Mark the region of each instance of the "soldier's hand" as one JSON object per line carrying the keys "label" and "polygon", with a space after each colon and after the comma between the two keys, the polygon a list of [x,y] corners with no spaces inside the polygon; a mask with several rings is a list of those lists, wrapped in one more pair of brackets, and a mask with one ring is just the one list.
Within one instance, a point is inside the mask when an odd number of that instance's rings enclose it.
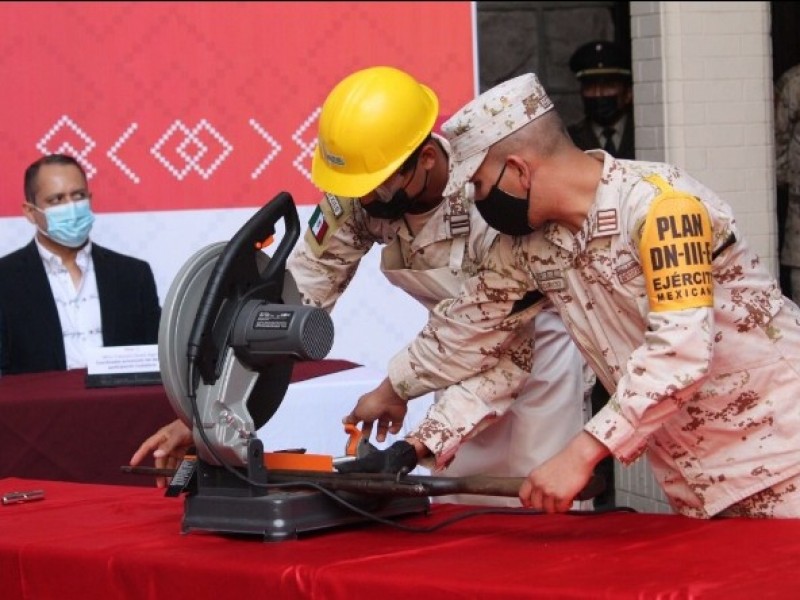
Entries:
{"label": "soldier's hand", "polygon": [[395,434],[400,431],[407,411],[407,401],[399,396],[392,387],[390,380],[386,377],[377,388],[361,396],[352,412],[343,418],[343,423],[357,424],[363,421],[362,434],[368,438],[371,433],[374,421],[378,422],[376,438],[377,442],[383,442],[386,438],[387,433]]}
{"label": "soldier's hand", "polygon": [[586,485],[593,473],[593,468],[608,452],[607,448],[587,432],[580,432],[561,452],[530,472],[520,489],[519,496],[524,507],[548,513],[565,512],[569,510],[575,497]]}
{"label": "soldier's hand", "polygon": [[[130,466],[136,466],[152,451],[156,468],[176,468],[185,455],[187,450],[192,444],[193,440],[191,431],[180,419],[176,420],[161,428],[154,434],[145,440],[136,451],[130,460]],[[157,487],[165,487],[168,483],[167,478],[159,477],[155,480]]]}

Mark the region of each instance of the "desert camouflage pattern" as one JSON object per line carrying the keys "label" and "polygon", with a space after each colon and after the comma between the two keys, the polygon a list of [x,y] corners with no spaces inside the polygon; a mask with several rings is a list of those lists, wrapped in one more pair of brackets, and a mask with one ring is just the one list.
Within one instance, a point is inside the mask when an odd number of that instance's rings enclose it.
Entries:
{"label": "desert camouflage pattern", "polygon": [[[387,373],[397,393],[409,400],[443,388],[425,418],[412,433],[435,454],[434,468],[443,468],[452,462],[458,447],[509,411],[517,399],[534,366],[534,319],[543,307],[542,295],[530,295],[516,307],[511,299],[526,296],[527,289],[512,279],[495,281],[491,288],[484,288],[480,265],[491,253],[498,234],[482,220],[470,197],[463,190],[449,196],[432,212],[391,221],[369,217],[357,199],[325,196],[319,206],[326,223],[312,222],[287,263],[305,302],[331,310],[352,279],[361,259],[376,244],[382,245],[382,270],[395,285],[400,285],[430,309],[429,319],[423,330],[391,360]],[[541,396],[545,383],[550,387],[545,399],[554,405],[545,421],[529,424],[536,443],[525,440],[527,459],[522,459],[514,474],[521,476],[561,448],[584,424],[583,403],[588,369],[572,343],[568,344],[575,358],[571,363],[557,362],[559,371],[537,374],[540,383],[531,395]],[[442,287],[429,280],[422,291],[408,287],[403,281],[393,281],[392,271],[433,272],[433,281],[441,273]],[[443,281],[451,277],[484,300],[466,312],[451,306],[458,289]],[[536,354],[546,358],[549,345],[566,360],[562,342],[568,339],[561,322],[557,341],[553,334],[537,342]],[[538,428],[552,433],[546,440],[535,435]],[[547,449],[547,456],[535,456],[535,445]],[[453,264],[453,256],[461,256],[458,266]],[[517,426],[519,438],[527,428]]]}
{"label": "desert camouflage pattern", "polygon": [[491,145],[501,140],[522,126],[546,114],[555,107],[535,73],[527,73],[507,80],[488,90],[464,106],[440,126],[445,138],[451,143],[453,151],[446,194],[454,193],[464,186],[483,161]]}
{"label": "desert camouflage pattern", "polygon": [[[675,511],[692,517],[709,517],[722,512],[764,517],[800,515],[800,491],[796,485],[800,459],[800,309],[782,294],[777,283],[740,235],[728,204],[680,169],[666,164],[617,160],[600,150],[588,152],[605,163],[594,205],[580,231],[575,234],[552,222],[533,235],[500,243],[492,258],[498,260],[497,268],[507,273],[510,256],[518,266],[513,276],[545,291],[605,387],[616,390],[609,402],[584,428],[608,447],[619,460],[629,465],[646,452],[654,473]],[[667,311],[651,311],[645,282],[639,236],[651,204],[662,193],[657,186],[643,178],[655,174],[673,189],[698,198],[707,211],[713,228],[712,245],[713,306]],[[471,300],[463,297],[456,301],[468,306]]]}

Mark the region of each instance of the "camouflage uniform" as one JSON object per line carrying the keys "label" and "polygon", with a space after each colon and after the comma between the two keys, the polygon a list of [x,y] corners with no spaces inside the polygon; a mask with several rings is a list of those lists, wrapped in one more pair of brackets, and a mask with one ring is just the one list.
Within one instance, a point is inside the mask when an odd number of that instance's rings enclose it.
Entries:
{"label": "camouflage uniform", "polygon": [[[326,195],[311,218],[305,237],[287,263],[305,301],[330,310],[353,277],[361,258],[376,244],[382,244],[381,269],[389,280],[423,303],[430,311],[428,323],[409,345],[392,359],[387,372],[395,390],[407,400],[443,388],[423,421],[413,432],[435,455],[435,468],[446,468],[448,476],[489,472],[494,475],[524,475],[559,450],[584,424],[584,394],[593,377],[554,311],[539,315],[544,303],[540,294],[526,295],[526,289],[507,290],[505,281],[495,288],[480,290],[485,302],[469,311],[452,311],[451,304],[462,283],[471,291],[478,291],[480,265],[494,245],[498,233],[489,228],[474,208],[473,202],[461,193],[455,193],[426,215],[407,215],[403,220],[372,219],[355,199]],[[510,294],[526,298],[512,308],[504,301]],[[518,499],[509,499],[510,504],[518,505]],[[439,139],[447,152],[447,142]],[[534,331],[534,320],[541,325]]]}
{"label": "camouflage uniform", "polygon": [[800,300],[800,65],[788,69],[777,81],[775,93],[775,130],[777,183],[788,187],[788,198],[784,228],[784,236],[780,253],[781,263],[791,268],[791,295],[796,302]]}
{"label": "camouflage uniform", "polygon": [[[605,162],[594,202],[581,230],[573,235],[564,227],[551,221],[530,237],[500,239],[483,278],[506,276],[544,291],[557,308],[569,330],[606,388],[616,390],[608,404],[586,424],[585,429],[608,447],[621,462],[630,464],[646,451],[656,477],[675,511],[695,518],[720,514],[762,516],[800,516],[800,309],[785,296],[740,235],[730,209],[713,192],[676,167],[660,163],[616,160],[600,150],[587,153]],[[673,269],[657,264],[665,254],[651,236],[654,211],[669,208],[672,218],[661,217],[673,226],[659,231],[671,241]],[[706,216],[707,248],[697,253],[683,243],[695,244],[697,231],[692,232],[692,211]],[[466,310],[477,299],[463,296],[454,303]],[[708,269],[708,279],[693,275],[697,263]],[[706,294],[708,302],[700,306],[691,299]],[[671,204],[659,204],[666,197]]]}

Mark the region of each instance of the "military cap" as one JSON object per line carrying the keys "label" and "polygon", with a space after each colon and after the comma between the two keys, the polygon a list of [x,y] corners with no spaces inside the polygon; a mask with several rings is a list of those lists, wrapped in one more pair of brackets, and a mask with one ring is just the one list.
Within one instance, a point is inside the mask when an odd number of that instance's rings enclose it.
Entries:
{"label": "military cap", "polygon": [[609,41],[593,41],[583,45],[576,50],[570,58],[569,65],[571,70],[579,80],[589,77],[600,77],[619,76],[627,79],[631,79],[631,61],[629,52],[622,45]]}
{"label": "military cap", "polygon": [[552,109],[553,104],[535,74],[528,73],[498,84],[461,108],[441,126],[441,132],[451,145],[450,172],[448,183],[444,193],[448,195],[459,191],[481,165],[491,146]]}

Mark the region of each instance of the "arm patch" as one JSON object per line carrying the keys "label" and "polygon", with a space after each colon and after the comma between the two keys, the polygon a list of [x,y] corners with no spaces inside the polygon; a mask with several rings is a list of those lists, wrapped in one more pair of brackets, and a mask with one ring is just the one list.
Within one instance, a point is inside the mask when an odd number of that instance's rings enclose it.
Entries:
{"label": "arm patch", "polygon": [[674,191],[665,193],[653,201],[641,232],[640,251],[651,311],[659,312],[713,306],[712,250],[713,236],[710,217],[704,205],[695,197]]}
{"label": "arm patch", "polygon": [[315,256],[319,257],[324,252],[331,237],[340,227],[344,218],[352,212],[350,202],[331,194],[326,193],[324,198],[317,206],[310,217],[305,235],[305,241]]}

